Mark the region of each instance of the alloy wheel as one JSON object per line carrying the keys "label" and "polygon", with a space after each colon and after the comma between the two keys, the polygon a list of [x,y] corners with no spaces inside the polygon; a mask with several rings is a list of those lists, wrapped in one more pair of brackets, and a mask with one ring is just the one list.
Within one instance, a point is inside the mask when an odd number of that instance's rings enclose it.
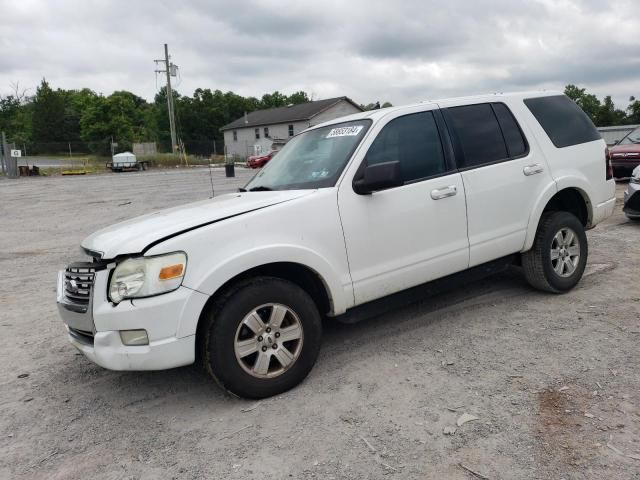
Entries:
{"label": "alloy wheel", "polygon": [[577,235],[571,228],[565,227],[559,230],[553,238],[550,252],[550,256],[552,267],[556,274],[562,277],[570,277],[575,271],[579,263],[580,257],[580,243]]}
{"label": "alloy wheel", "polygon": [[239,325],[235,335],[234,348],[236,358],[241,367],[252,376],[259,378],[273,378],[281,375],[292,367],[298,358],[302,349],[303,341],[303,328],[299,318],[293,310],[285,305],[274,303],[269,303],[260,306],[248,313]]}

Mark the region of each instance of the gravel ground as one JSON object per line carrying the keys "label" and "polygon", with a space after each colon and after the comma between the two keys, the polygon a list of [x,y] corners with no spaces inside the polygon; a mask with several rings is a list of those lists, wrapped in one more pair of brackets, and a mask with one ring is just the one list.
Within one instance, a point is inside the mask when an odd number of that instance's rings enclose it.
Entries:
{"label": "gravel ground", "polygon": [[[211,182],[206,168],[94,176],[0,180],[0,268],[0,383],[0,478],[96,479],[211,478],[296,478],[357,479],[374,478],[527,479],[640,478],[640,291],[637,286],[640,261],[640,224],[626,221],[619,205],[614,216],[589,233],[590,255],[587,275],[575,290],[559,297],[529,290],[517,271],[496,276],[355,325],[326,322],[324,344],[318,363],[306,381],[291,392],[255,403],[227,396],[193,366],[161,372],[112,372],[93,365],[68,344],[55,304],[55,271],[81,256],[77,244],[95,229],[143,213],[211,196]],[[218,168],[212,172],[216,194],[234,190],[252,174],[238,168],[238,178],[229,182]],[[459,426],[455,423],[464,412],[479,418]]]}

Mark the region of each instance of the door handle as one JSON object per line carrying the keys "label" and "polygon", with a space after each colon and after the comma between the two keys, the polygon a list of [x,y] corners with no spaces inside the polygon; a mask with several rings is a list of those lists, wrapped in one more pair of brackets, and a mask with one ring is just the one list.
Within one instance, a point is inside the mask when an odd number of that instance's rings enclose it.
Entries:
{"label": "door handle", "polygon": [[528,165],[523,168],[523,172],[525,176],[530,176],[535,174],[542,173],[544,169],[542,165],[538,164],[531,164],[533,165]]}
{"label": "door handle", "polygon": [[451,185],[440,189],[436,189],[431,191],[431,197],[433,200],[437,200],[456,195],[457,191],[457,187],[455,185]]}

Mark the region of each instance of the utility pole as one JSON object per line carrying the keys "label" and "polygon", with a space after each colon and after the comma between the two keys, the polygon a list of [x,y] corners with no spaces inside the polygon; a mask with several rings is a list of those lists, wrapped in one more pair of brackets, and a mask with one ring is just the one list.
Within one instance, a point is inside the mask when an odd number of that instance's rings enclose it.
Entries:
{"label": "utility pole", "polygon": [[0,138],[1,143],[0,148],[1,151],[0,154],[2,173],[7,173],[9,153],[8,152],[8,146],[6,140],[5,132],[3,131]]}
{"label": "utility pole", "polygon": [[175,124],[175,114],[174,107],[171,84],[171,76],[176,76],[177,66],[170,62],[170,57],[168,53],[168,45],[164,44],[165,59],[153,60],[157,63],[164,63],[165,69],[163,70],[156,70],[155,73],[166,73],[166,90],[168,110],[170,130],[171,134],[172,153],[177,153],[177,138]]}

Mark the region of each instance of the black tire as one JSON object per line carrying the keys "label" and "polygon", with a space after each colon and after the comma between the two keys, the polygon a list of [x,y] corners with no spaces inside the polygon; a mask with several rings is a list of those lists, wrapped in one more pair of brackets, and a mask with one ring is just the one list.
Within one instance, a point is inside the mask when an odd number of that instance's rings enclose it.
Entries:
{"label": "black tire", "polygon": [[[575,215],[564,211],[544,213],[539,223],[532,249],[522,254],[522,265],[525,277],[529,284],[533,287],[540,290],[553,293],[562,293],[571,290],[579,281],[583,275],[587,260],[588,252],[587,240],[584,227]],[[555,235],[563,228],[570,228],[578,238],[580,255],[573,273],[568,276],[561,276],[554,270],[551,258],[551,250]]]}
{"label": "black tire", "polygon": [[[241,397],[260,399],[279,394],[296,386],[308,375],[316,361],[320,348],[322,336],[321,318],[313,299],[302,289],[293,283],[279,278],[269,277],[258,277],[240,282],[228,289],[209,305],[201,321],[205,322],[199,331],[201,346],[201,360],[207,372],[227,391]],[[297,358],[284,372],[272,378],[258,378],[245,371],[236,355],[234,347],[239,327],[244,318],[259,306],[272,303],[283,305],[295,312],[302,328],[303,338]]]}

